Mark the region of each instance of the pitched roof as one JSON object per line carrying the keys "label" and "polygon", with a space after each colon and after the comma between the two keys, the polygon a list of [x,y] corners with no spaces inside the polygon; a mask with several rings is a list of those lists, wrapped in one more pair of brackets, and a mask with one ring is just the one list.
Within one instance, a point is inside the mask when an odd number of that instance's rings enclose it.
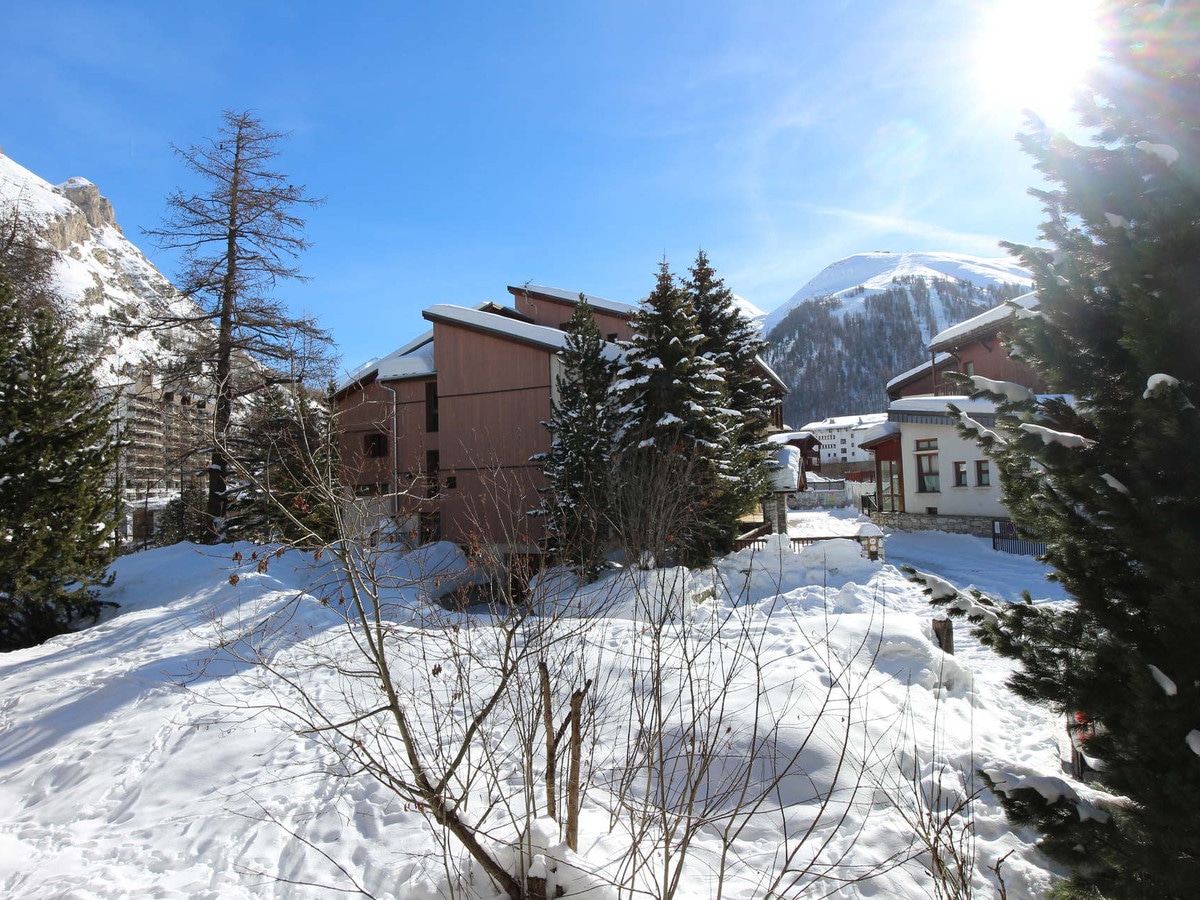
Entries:
{"label": "pitched roof", "polygon": [[949,350],[963,345],[982,336],[996,333],[1014,315],[1013,305],[1027,309],[1035,308],[1038,304],[1038,298],[1035,291],[1016,298],[1009,303],[1005,303],[984,312],[974,317],[947,328],[935,335],[930,341],[929,348],[931,352]]}
{"label": "pitched roof", "polygon": [[885,388],[889,393],[894,389],[902,386],[907,383],[918,380],[922,376],[929,372],[935,366],[942,366],[954,360],[952,354],[945,352],[941,352],[936,355],[933,360],[924,362],[894,377],[888,381]]}
{"label": "pitched roof", "polygon": [[[507,289],[509,293],[515,296],[526,294],[535,295],[572,306],[578,303],[581,292],[530,284],[516,286],[509,285]],[[582,295],[592,307],[627,317],[631,316],[638,310],[636,306],[583,293]]]}
{"label": "pitched roof", "polygon": [[371,359],[351,372],[336,385],[335,393],[339,393],[352,385],[374,378],[381,380],[396,380],[401,378],[427,376],[434,374],[432,350],[433,331],[428,330],[384,357]]}
{"label": "pitched roof", "polygon": [[[564,350],[569,335],[560,329],[539,325],[477,309],[473,309],[447,304],[436,304],[423,311],[423,316],[429,321],[451,324],[542,348],[555,353]],[[621,352],[619,345],[605,342],[605,355],[609,358],[616,358]]]}

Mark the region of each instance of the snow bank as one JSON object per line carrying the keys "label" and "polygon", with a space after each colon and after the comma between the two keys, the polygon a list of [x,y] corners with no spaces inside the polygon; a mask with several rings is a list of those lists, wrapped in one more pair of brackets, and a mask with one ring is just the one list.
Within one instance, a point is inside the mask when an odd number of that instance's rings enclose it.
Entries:
{"label": "snow bank", "polygon": [[[764,551],[735,553],[708,570],[617,571],[588,586],[559,569],[535,581],[536,613],[518,633],[523,646],[539,640],[551,620],[567,626],[573,642],[550,660],[555,684],[590,678],[589,789],[581,815],[579,852],[568,851],[556,822],[536,817],[520,825],[526,786],[513,724],[535,692],[516,692],[501,716],[487,722],[472,752],[502,765],[503,779],[462,786],[463,814],[483,816],[492,847],[526,847],[509,864],[542,875],[566,897],[612,898],[614,880],[644,891],[660,857],[639,861],[627,827],[637,799],[656,787],[639,760],[638,722],[659,664],[669,700],[663,733],[675,749],[658,768],[676,774],[662,787],[675,791],[690,769],[687,748],[702,742],[715,752],[694,796],[713,815],[745,815],[729,785],[760,783],[782,770],[771,804],[749,817],[729,848],[726,896],[757,897],[791,838],[816,823],[821,840],[797,848],[797,865],[815,861],[835,879],[876,871],[860,895],[925,898],[930,884],[902,815],[920,813],[923,796],[965,797],[977,789],[974,771],[1045,771],[1056,763],[1059,722],[1003,690],[1007,668],[963,635],[957,657],[945,656],[930,640],[928,601],[892,566],[866,560],[853,540],[826,541],[795,553],[779,539]],[[310,695],[334,710],[379,685],[336,667],[357,659],[331,560],[265,548],[180,546],[123,557],[106,597],[123,605],[94,627],[0,659],[0,894],[25,897],[319,897],[356,889],[380,898],[495,897],[496,891],[415,805],[343,761],[317,733],[297,731],[291,688],[271,679],[253,654],[288,669]],[[396,615],[384,623],[395,682],[412,706],[413,724],[429,734],[462,734],[476,692],[492,684],[500,618],[431,606],[421,586],[433,579],[455,584],[473,570],[456,547],[435,544],[416,553],[364,555],[386,586],[380,597]],[[983,795],[972,808],[977,850],[972,882],[981,895],[995,890],[988,868],[1003,854],[1009,896],[1033,896],[1048,887],[1052,875],[1028,838],[1011,832],[994,797]],[[720,827],[697,831],[682,876],[686,896],[709,896],[721,861]],[[995,572],[990,550],[942,542],[948,580],[970,566]],[[689,677],[671,665],[685,658],[700,666]],[[619,792],[623,777],[643,792]],[[756,756],[768,735],[772,755]],[[383,735],[382,722],[363,735]]]}

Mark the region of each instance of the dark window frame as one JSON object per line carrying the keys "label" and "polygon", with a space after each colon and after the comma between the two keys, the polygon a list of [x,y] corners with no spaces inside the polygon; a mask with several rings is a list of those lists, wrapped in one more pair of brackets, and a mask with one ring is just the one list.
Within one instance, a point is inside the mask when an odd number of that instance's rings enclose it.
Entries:
{"label": "dark window frame", "polygon": [[975,461],[976,479],[976,485],[980,487],[991,487],[990,468],[990,460],[984,459]]}
{"label": "dark window frame", "polygon": [[437,380],[425,382],[425,433],[438,433],[440,423]]}
{"label": "dark window frame", "polygon": [[363,435],[363,453],[366,458],[385,458],[389,456],[388,437],[386,433],[378,431],[366,432]]}
{"label": "dark window frame", "polygon": [[940,493],[940,477],[938,453],[938,441],[935,437],[915,440],[917,493]]}

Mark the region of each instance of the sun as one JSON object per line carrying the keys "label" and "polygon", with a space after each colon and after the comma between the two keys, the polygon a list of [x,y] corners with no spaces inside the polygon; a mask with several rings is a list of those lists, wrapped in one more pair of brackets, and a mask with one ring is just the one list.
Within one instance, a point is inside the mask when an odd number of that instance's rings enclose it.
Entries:
{"label": "sun", "polygon": [[1030,109],[1052,125],[1064,125],[1071,117],[1071,100],[1091,67],[1097,62],[1101,44],[1101,31],[1098,19],[1098,0],[995,0],[985,7],[980,30],[972,51],[975,75],[983,100],[997,116],[1016,116],[1024,109]]}

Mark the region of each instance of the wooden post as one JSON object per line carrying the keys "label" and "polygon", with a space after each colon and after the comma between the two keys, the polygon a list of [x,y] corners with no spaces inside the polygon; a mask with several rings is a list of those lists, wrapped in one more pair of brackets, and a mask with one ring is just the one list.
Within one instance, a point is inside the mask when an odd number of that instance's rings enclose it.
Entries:
{"label": "wooden post", "polygon": [[541,685],[546,748],[546,766],[545,779],[546,801],[546,814],[557,821],[556,796],[556,764],[557,742],[553,721],[553,712],[551,708],[551,685],[547,664],[540,660],[538,665]]}
{"label": "wooden post", "polygon": [[940,648],[946,653],[952,655],[954,654],[954,646],[953,621],[947,618],[945,619],[934,619],[932,622],[932,629],[935,641]]}
{"label": "wooden post", "polygon": [[578,852],[578,830],[580,809],[582,738],[581,720],[582,704],[587,687],[583,690],[574,692],[571,697],[570,710],[571,729],[570,734],[570,752],[568,776],[566,838],[567,845],[573,852]]}

